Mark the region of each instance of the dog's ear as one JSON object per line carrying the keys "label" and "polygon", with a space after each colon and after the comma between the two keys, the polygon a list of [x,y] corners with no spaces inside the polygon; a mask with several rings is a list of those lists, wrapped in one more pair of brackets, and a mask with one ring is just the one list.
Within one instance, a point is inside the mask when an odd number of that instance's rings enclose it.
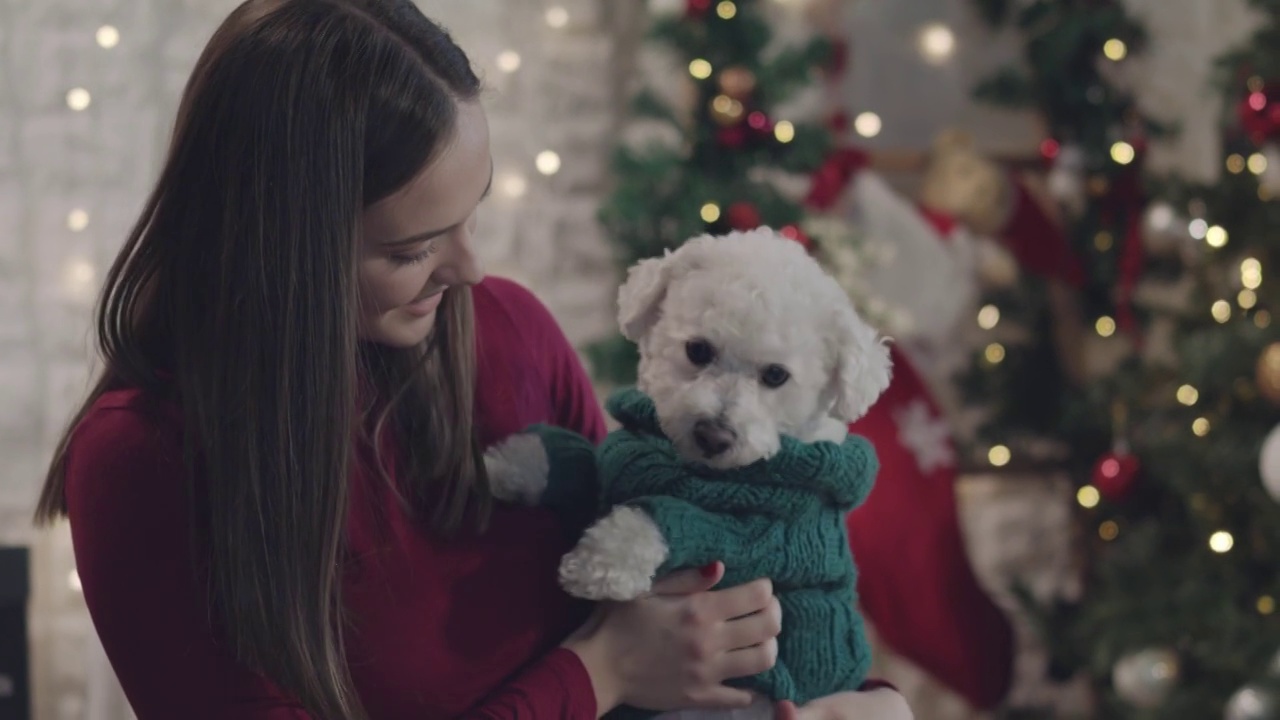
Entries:
{"label": "dog's ear", "polygon": [[620,288],[618,294],[618,320],[622,335],[635,343],[646,333],[658,319],[658,308],[667,291],[669,277],[668,260],[670,256],[669,250],[663,257],[645,259],[629,268],[627,279]]}
{"label": "dog's ear", "polygon": [[832,411],[836,418],[846,422],[852,422],[862,417],[888,387],[891,375],[891,362],[886,341],[874,329],[859,318],[851,308],[840,313],[834,334],[836,363],[833,377],[834,403]]}

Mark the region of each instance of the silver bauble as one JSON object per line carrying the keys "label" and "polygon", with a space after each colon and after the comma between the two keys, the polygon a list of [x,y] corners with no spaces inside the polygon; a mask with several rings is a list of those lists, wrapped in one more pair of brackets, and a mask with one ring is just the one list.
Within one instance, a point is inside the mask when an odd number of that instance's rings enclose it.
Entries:
{"label": "silver bauble", "polygon": [[1114,666],[1112,676],[1113,687],[1122,699],[1137,708],[1154,708],[1163,703],[1179,680],[1180,672],[1179,658],[1173,650],[1166,648],[1150,648],[1124,656]]}

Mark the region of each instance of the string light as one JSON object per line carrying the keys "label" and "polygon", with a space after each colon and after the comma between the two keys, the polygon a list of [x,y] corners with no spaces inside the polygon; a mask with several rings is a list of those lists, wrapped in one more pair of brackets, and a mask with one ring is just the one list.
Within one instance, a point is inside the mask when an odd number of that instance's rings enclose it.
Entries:
{"label": "string light", "polygon": [[990,330],[996,327],[1000,320],[1000,312],[998,307],[988,304],[979,310],[978,319],[978,325],[985,330]]}
{"label": "string light", "polygon": [[1236,174],[1243,172],[1246,166],[1246,162],[1243,156],[1239,154],[1231,154],[1226,160],[1226,166],[1229,172]]}
{"label": "string light", "polygon": [[1226,230],[1220,226],[1215,225],[1208,228],[1205,233],[1204,239],[1209,246],[1215,248],[1220,248],[1225,246],[1228,241],[1228,234]]}
{"label": "string light", "polygon": [[1242,285],[1246,288],[1251,289],[1256,289],[1260,286],[1262,279],[1262,269],[1260,261],[1255,258],[1247,258],[1241,262],[1240,272]]}
{"label": "string light", "polygon": [[1220,530],[1212,534],[1209,539],[1209,546],[1211,550],[1217,553],[1222,554],[1231,550],[1234,544],[1234,538],[1229,532]]}
{"label": "string light", "polygon": [[567,10],[560,6],[554,6],[547,9],[545,16],[545,21],[549,27],[557,29],[565,27],[568,23],[569,19],[569,15]]}
{"label": "string light", "polygon": [[87,211],[83,209],[77,208],[69,212],[66,220],[67,226],[70,230],[77,232],[83,231],[88,226],[89,220],[89,215]]}
{"label": "string light", "polygon": [[1006,351],[1003,345],[999,343],[991,343],[984,349],[984,356],[987,362],[993,365],[1001,363],[1006,358]]}
{"label": "string light", "polygon": [[1110,151],[1112,159],[1117,163],[1121,165],[1127,165],[1133,161],[1136,155],[1136,152],[1132,145],[1124,141],[1120,141],[1113,144]]}
{"label": "string light", "polygon": [[863,112],[856,116],[853,124],[855,132],[859,135],[865,138],[872,138],[876,136],[881,132],[883,124],[881,119],[875,112]]}
{"label": "string light", "polygon": [[1178,388],[1176,395],[1177,400],[1182,404],[1189,407],[1195,405],[1199,398],[1198,390],[1189,384],[1185,384]]}
{"label": "string light", "polygon": [[991,447],[988,453],[988,459],[991,464],[996,467],[1002,467],[1008,464],[1011,459],[1011,452],[1007,446],[1001,445]]}
{"label": "string light", "polygon": [[1188,226],[1188,232],[1195,240],[1201,240],[1205,238],[1209,227],[1207,222],[1202,219],[1193,219]]}
{"label": "string light", "polygon": [[789,143],[795,138],[795,129],[792,123],[784,120],[779,122],[775,125],[774,132],[776,139],[782,143]]}
{"label": "string light", "polygon": [[719,17],[726,20],[731,19],[736,16],[737,12],[736,4],[730,0],[723,0],[717,5],[716,12]]}
{"label": "string light", "polygon": [[1106,252],[1114,245],[1114,238],[1110,232],[1104,230],[1097,233],[1094,238],[1095,248],[1100,252]]}
{"label": "string light", "polygon": [[1231,304],[1224,300],[1218,300],[1213,305],[1211,309],[1211,313],[1214,319],[1221,324],[1224,324],[1230,320],[1232,313]]}
{"label": "string light", "polygon": [[1262,329],[1269,327],[1271,320],[1271,315],[1267,310],[1263,309],[1264,310],[1258,310],[1254,315],[1254,323],[1257,328]]}
{"label": "string light", "polygon": [[120,37],[116,27],[109,25],[103,25],[96,31],[95,36],[96,41],[99,46],[105,49],[113,48],[118,45]]}
{"label": "string light", "polygon": [[1257,612],[1262,615],[1270,615],[1274,613],[1276,604],[1274,598],[1268,595],[1264,595],[1259,597],[1256,603]]}
{"label": "string light", "polygon": [[1110,541],[1114,540],[1118,537],[1119,531],[1118,523],[1112,520],[1109,520],[1102,523],[1099,527],[1099,536],[1105,541]]}
{"label": "string light", "polygon": [[96,273],[93,264],[82,258],[76,258],[69,262],[64,272],[64,286],[69,295],[76,297],[87,297],[93,289]]}
{"label": "string light", "polygon": [[521,62],[521,57],[515,50],[506,50],[499,54],[497,58],[497,65],[500,70],[507,73],[512,73],[519,69]]}
{"label": "string light", "polygon": [[702,58],[698,58],[691,61],[689,65],[689,72],[695,78],[700,80],[709,78],[713,72],[713,68],[710,62]]}
{"label": "string light", "polygon": [[1266,157],[1260,153],[1254,153],[1248,158],[1247,165],[1248,169],[1255,175],[1262,175],[1266,170],[1268,166],[1268,162]]}
{"label": "string light", "polygon": [[1152,206],[1149,215],[1149,219],[1150,223],[1154,229],[1162,231],[1167,230],[1172,226],[1174,219],[1174,211],[1172,207],[1166,203],[1159,203]]}
{"label": "string light", "polygon": [[1252,289],[1242,289],[1237,296],[1237,303],[1239,307],[1245,310],[1253,309],[1257,302],[1257,295]]}
{"label": "string light", "polygon": [[1087,509],[1091,509],[1097,506],[1100,501],[1100,492],[1093,485],[1084,485],[1078,491],[1076,496],[1078,504]]}
{"label": "string light", "polygon": [[524,176],[516,173],[504,173],[498,182],[498,187],[501,193],[507,197],[516,198],[522,197],[527,191],[527,182]]}
{"label": "string light", "polygon": [[87,108],[91,102],[91,95],[86,89],[78,87],[69,90],[66,96],[66,102],[69,108],[75,111],[81,111]]}
{"label": "string light", "polygon": [[539,153],[535,159],[535,165],[539,172],[549,176],[554,174],[560,170],[561,166],[561,159],[559,155],[553,151],[546,150]]}
{"label": "string light", "polygon": [[703,221],[707,223],[712,223],[717,221],[721,214],[720,207],[715,203],[710,202],[703,205],[700,211],[700,215]]}
{"label": "string light", "polygon": [[955,44],[955,37],[953,32],[947,25],[940,23],[932,23],[923,27],[919,33],[918,42],[919,50],[926,61],[932,64],[943,64],[954,54]]}
{"label": "string light", "polygon": [[1095,322],[1095,329],[1098,335],[1104,338],[1111,337],[1116,332],[1116,321],[1112,318],[1108,316],[1102,316]]}
{"label": "string light", "polygon": [[1106,41],[1103,48],[1104,55],[1110,60],[1117,62],[1124,59],[1127,55],[1127,46],[1123,41],[1117,38],[1113,38]]}
{"label": "string light", "polygon": [[1211,426],[1210,421],[1204,417],[1199,417],[1192,422],[1192,430],[1195,435],[1199,437],[1204,437],[1210,432]]}

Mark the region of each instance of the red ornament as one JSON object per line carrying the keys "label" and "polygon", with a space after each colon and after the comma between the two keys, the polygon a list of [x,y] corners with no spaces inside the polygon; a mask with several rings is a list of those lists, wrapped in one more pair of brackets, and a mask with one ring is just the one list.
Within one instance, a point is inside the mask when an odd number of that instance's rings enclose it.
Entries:
{"label": "red ornament", "polygon": [[725,214],[726,220],[732,229],[745,231],[752,230],[761,226],[762,220],[760,213],[754,204],[746,201],[739,201],[730,205]]}
{"label": "red ornament", "polygon": [[843,135],[847,133],[850,128],[851,122],[849,115],[844,110],[837,110],[830,115],[827,120],[827,126],[830,131],[837,135]]}
{"label": "red ornament", "polygon": [[1262,89],[1253,91],[1245,95],[1237,107],[1237,114],[1242,129],[1254,143],[1260,145],[1270,140],[1280,137],[1280,85],[1265,85]]}
{"label": "red ornament", "polygon": [[741,148],[746,142],[748,138],[748,129],[741,124],[737,124],[729,127],[722,127],[717,130],[716,139],[719,144],[727,148],[734,149]]}
{"label": "red ornament", "polygon": [[686,16],[695,19],[700,19],[706,16],[711,7],[712,0],[686,0]]}
{"label": "red ornament", "polygon": [[1098,490],[1101,496],[1111,502],[1122,502],[1128,497],[1136,483],[1141,467],[1139,459],[1131,453],[1120,451],[1113,451],[1102,456],[1094,467],[1092,476],[1093,484]]}
{"label": "red ornament", "polygon": [[810,190],[805,200],[805,205],[818,210],[828,210],[834,205],[852,179],[854,175],[869,164],[871,158],[865,151],[852,147],[844,147],[836,150],[827,156],[823,164],[812,174]]}
{"label": "red ornament", "polygon": [[1047,160],[1054,160],[1058,155],[1060,150],[1060,146],[1058,142],[1050,137],[1041,142],[1040,147],[1040,152],[1043,158]]}
{"label": "red ornament", "polygon": [[813,247],[813,242],[804,232],[795,225],[786,225],[781,228],[779,232],[784,236],[798,243],[808,251],[812,251]]}

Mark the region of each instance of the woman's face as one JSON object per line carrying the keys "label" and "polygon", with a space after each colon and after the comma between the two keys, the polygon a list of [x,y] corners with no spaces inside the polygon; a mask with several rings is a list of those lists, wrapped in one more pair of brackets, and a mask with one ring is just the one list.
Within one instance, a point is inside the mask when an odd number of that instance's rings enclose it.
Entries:
{"label": "woman's face", "polygon": [[447,288],[475,284],[483,278],[483,270],[471,246],[478,204],[487,196],[492,177],[488,122],[479,102],[460,103],[454,138],[422,172],[396,193],[364,209],[359,270],[360,314],[359,337],[394,347],[410,347],[426,339],[433,326],[443,293]]}

